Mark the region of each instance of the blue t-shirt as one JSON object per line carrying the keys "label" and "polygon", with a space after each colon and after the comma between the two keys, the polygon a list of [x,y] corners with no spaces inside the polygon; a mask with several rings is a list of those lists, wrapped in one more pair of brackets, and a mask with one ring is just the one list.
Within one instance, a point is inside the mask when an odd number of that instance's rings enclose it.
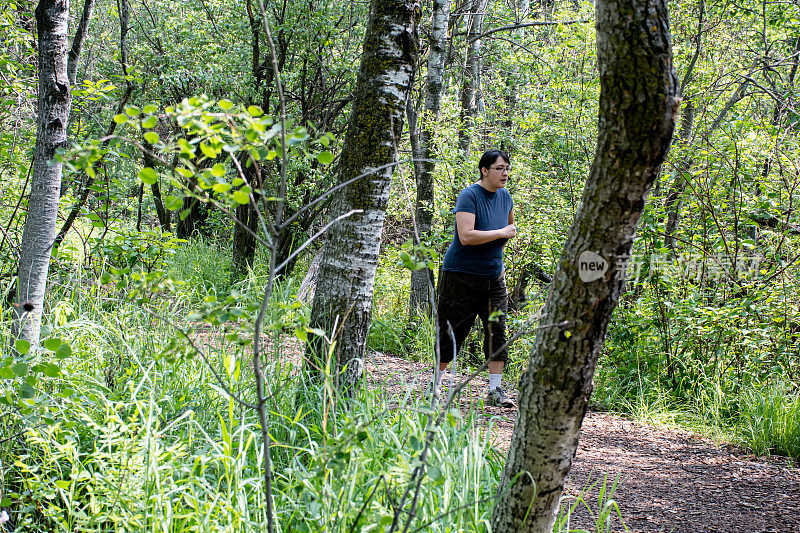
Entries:
{"label": "blue t-shirt", "polygon": [[[503,238],[477,245],[463,245],[460,241],[456,226],[453,240],[446,252],[443,264],[443,270],[453,271],[495,278],[500,276],[503,271],[502,250],[508,239]],[[459,195],[453,213],[466,212],[476,215],[474,229],[483,231],[500,229],[508,225],[508,217],[513,208],[513,201],[508,191],[503,187],[492,193],[485,189],[480,184],[476,183],[464,189]]]}

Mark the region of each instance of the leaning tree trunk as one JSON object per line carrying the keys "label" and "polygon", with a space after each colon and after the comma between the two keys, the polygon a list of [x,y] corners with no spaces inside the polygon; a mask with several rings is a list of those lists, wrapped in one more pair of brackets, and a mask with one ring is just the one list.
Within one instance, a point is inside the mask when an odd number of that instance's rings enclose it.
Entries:
{"label": "leaning tree trunk", "polygon": [[[419,148],[414,157],[421,160],[414,165],[416,178],[415,218],[417,235],[421,243],[425,243],[430,238],[433,224],[434,198],[434,189],[433,174],[436,163],[432,160],[434,130],[440,109],[443,89],[443,76],[446,57],[447,31],[450,12],[450,0],[434,0],[430,34],[430,51],[427,64],[427,79],[425,87],[425,112],[422,118]],[[433,304],[433,273],[429,268],[412,271],[409,303],[410,319],[423,311],[429,315]]]}
{"label": "leaning tree trunk", "polygon": [[37,6],[35,13],[37,23],[39,86],[37,132],[28,211],[20,248],[20,258],[17,286],[17,302],[12,334],[12,338],[28,340],[32,345],[38,344],[40,334],[43,305],[52,246],[55,238],[62,174],[62,163],[55,158],[56,150],[66,145],[66,131],[71,104],[70,86],[67,71],[69,1],[65,0],[41,0]]}
{"label": "leaning tree trunk", "polygon": [[564,483],[578,444],[580,427],[588,405],[596,363],[603,344],[608,323],[624,286],[624,259],[629,256],[635,232],[648,193],[661,168],[673,135],[675,113],[680,103],[677,80],[673,68],[666,0],[597,0],[596,11],[598,70],[600,75],[599,132],[595,157],[581,203],[564,247],[527,368],[521,379],[519,412],[493,516],[493,532],[552,532]]}
{"label": "leaning tree trunk", "polygon": [[[353,210],[361,210],[335,223],[326,235],[322,265],[318,275],[311,320],[313,326],[338,335],[336,342],[340,387],[346,391],[352,391],[360,380],[371,313],[373,283],[376,269],[382,228],[394,167],[378,168],[396,161],[396,147],[400,140],[404,113],[418,52],[417,25],[420,14],[419,2],[411,0],[373,0],[366,32],[362,58],[352,110],[342,149],[340,182],[345,182],[365,173],[371,174],[346,186],[334,199],[332,210],[334,216],[341,216]],[[322,346],[318,343],[311,343],[306,361],[313,369],[319,369]]]}

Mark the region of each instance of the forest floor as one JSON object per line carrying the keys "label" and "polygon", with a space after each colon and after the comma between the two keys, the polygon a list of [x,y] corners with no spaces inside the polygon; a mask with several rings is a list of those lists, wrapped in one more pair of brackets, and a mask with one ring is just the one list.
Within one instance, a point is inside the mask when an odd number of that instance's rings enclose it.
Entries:
{"label": "forest floor", "polygon": [[[578,504],[571,518],[570,529],[595,529],[595,516],[599,510],[598,497],[605,477],[608,489],[617,480],[613,498],[619,506],[619,517],[613,511],[610,525],[604,531],[665,532],[685,533],[706,532],[800,532],[800,470],[797,463],[784,458],[755,456],[740,448],[719,443],[683,430],[653,426],[636,422],[614,414],[590,411],[583,422],[581,439],[565,493],[574,503],[582,492],[588,507]],[[367,362],[367,380],[372,387],[383,383],[389,393],[401,400],[410,390],[424,392],[431,374],[425,365],[395,357],[373,354]],[[465,388],[459,400],[460,410],[477,409],[487,427],[491,427],[495,446],[505,453],[512,435],[516,410],[482,406],[487,383],[484,375]],[[509,390],[510,396],[516,401],[517,390]]]}

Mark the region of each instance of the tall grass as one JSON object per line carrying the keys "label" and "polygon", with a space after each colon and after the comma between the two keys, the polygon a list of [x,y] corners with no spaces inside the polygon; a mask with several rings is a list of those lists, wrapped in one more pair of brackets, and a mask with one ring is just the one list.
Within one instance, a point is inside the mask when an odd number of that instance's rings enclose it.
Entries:
{"label": "tall grass", "polygon": [[752,390],[742,394],[740,423],[735,431],[742,442],[757,453],[767,455],[774,454],[800,458],[800,394],[791,392],[785,385],[773,385],[761,390]]}
{"label": "tall grass", "polygon": [[[48,300],[47,336],[63,339],[71,348],[71,355],[58,360],[59,374],[39,377],[33,397],[26,398],[20,386],[24,378],[0,379],[0,396],[11,399],[9,405],[0,403],[3,435],[0,441],[0,507],[10,512],[14,531],[263,531],[266,518],[261,433],[256,413],[233,402],[212,375],[214,369],[246,403],[255,400],[249,347],[230,340],[230,331],[208,323],[191,334],[209,360],[200,359],[175,330],[198,324],[189,312],[226,300],[226,279],[204,261],[213,253],[205,244],[193,244],[177,255],[171,271],[185,277],[186,284],[164,284],[172,290],[149,300],[149,313],[127,296],[127,290],[84,278],[80,270],[58,272]],[[412,470],[418,465],[430,413],[426,400],[410,389],[393,398],[383,386],[362,389],[354,399],[339,398],[330,383],[304,383],[290,354],[292,324],[303,320],[305,309],[294,300],[291,279],[276,288],[265,322],[273,325],[264,370],[270,396],[268,428],[274,444],[270,450],[277,526],[280,531],[387,531],[409,486]],[[487,531],[504,459],[479,411],[450,412],[436,434],[415,507],[405,503],[399,513],[400,524],[409,523],[409,531]],[[247,279],[237,284],[235,301],[246,307],[262,286],[258,262]],[[6,331],[10,323],[6,315],[0,327]],[[197,281],[209,274],[206,285]]]}

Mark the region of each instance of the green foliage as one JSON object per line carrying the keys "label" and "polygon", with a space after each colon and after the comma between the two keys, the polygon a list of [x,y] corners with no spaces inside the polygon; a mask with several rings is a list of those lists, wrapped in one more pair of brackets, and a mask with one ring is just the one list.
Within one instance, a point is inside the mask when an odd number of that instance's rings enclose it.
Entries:
{"label": "green foliage", "polygon": [[740,399],[741,420],[736,428],[736,434],[742,442],[757,453],[766,455],[773,454],[800,458],[800,395],[785,386],[772,386],[761,390],[753,389],[744,393]]}

